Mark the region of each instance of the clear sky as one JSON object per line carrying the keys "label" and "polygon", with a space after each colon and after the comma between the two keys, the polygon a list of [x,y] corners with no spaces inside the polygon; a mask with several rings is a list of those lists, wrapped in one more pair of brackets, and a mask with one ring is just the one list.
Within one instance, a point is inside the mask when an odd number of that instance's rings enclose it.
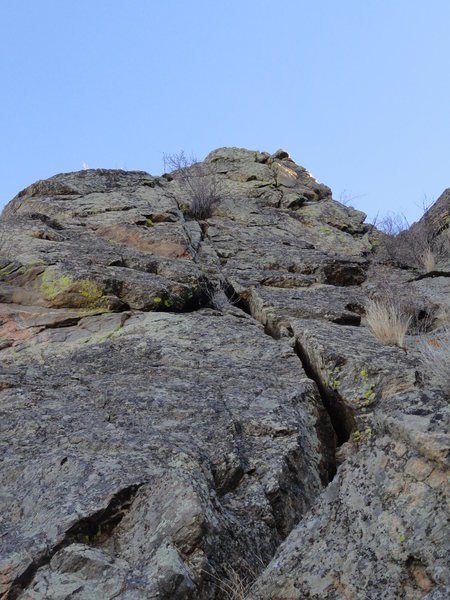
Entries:
{"label": "clear sky", "polygon": [[163,173],[162,153],[184,150],[201,158],[218,146],[236,146],[273,152],[282,146],[321,182],[330,185],[336,199],[354,197],[353,204],[373,217],[376,213],[403,212],[411,222],[419,216],[421,202],[435,200],[450,182],[450,0],[230,0],[223,2],[204,0],[0,0],[0,132],[0,208],[26,185],[54,174],[89,167],[141,169],[156,175]]}

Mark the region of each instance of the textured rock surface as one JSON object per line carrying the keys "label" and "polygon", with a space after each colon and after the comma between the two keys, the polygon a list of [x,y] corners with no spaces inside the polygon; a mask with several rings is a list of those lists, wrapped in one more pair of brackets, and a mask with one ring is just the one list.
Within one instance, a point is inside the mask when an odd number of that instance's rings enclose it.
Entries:
{"label": "textured rock surface", "polygon": [[[0,598],[45,599],[238,598],[236,577],[253,584],[248,599],[340,598],[445,598],[449,592],[446,538],[448,455],[448,404],[440,385],[435,386],[421,359],[418,335],[407,336],[407,351],[379,343],[365,323],[365,304],[382,277],[426,324],[430,343],[439,344],[439,329],[448,310],[449,282],[442,269],[425,277],[411,269],[382,266],[373,260],[372,232],[360,212],[332,200],[330,188],[318,183],[282,149],[273,154],[224,147],[206,157],[203,173],[217,182],[221,197],[210,219],[198,222],[188,213],[192,195],[188,179],[176,172],[157,178],[142,172],[92,170],[61,175],[31,185],[6,206],[0,219],[0,377],[1,437]],[[448,191],[432,209],[437,235],[448,235]]]}

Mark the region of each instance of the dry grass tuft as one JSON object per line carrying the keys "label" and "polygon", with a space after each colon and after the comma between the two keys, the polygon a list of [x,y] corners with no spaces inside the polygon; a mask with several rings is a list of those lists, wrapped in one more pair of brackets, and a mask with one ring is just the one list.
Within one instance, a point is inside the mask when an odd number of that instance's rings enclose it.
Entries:
{"label": "dry grass tuft", "polygon": [[406,315],[400,304],[393,300],[389,300],[376,298],[369,300],[366,306],[366,316],[367,322],[370,328],[379,341],[385,344],[397,346],[404,349],[403,342],[411,320],[411,315]]}
{"label": "dry grass tuft", "polygon": [[208,572],[208,576],[212,577],[220,591],[220,598],[227,600],[245,600],[248,596],[251,590],[255,591],[260,588],[257,581],[259,573],[264,567],[263,561],[258,557],[253,557],[259,565],[258,569],[251,565],[243,558],[241,567],[239,571],[234,568],[230,565],[222,565],[223,573],[224,576],[218,577]]}
{"label": "dry grass tuft", "polygon": [[440,222],[430,213],[429,208],[424,203],[423,208],[423,215],[419,222],[411,226],[403,215],[389,215],[374,223],[378,229],[374,237],[378,243],[376,254],[379,260],[393,264],[412,267],[416,269],[421,273],[430,273],[436,270],[441,262],[445,262],[448,258],[448,218],[443,214]]}
{"label": "dry grass tuft", "polygon": [[235,570],[229,568],[227,571],[227,579],[221,581],[219,586],[224,594],[224,597],[228,600],[244,600],[247,596],[250,590],[251,584],[246,580]]}
{"label": "dry grass tuft", "polygon": [[420,357],[425,371],[431,382],[435,384],[443,393],[445,397],[450,398],[450,327],[446,326],[434,337],[427,340],[423,339],[419,346]]}
{"label": "dry grass tuft", "polygon": [[422,256],[422,262],[426,273],[430,273],[435,270],[436,266],[436,260],[435,255],[433,251],[430,247],[427,247]]}

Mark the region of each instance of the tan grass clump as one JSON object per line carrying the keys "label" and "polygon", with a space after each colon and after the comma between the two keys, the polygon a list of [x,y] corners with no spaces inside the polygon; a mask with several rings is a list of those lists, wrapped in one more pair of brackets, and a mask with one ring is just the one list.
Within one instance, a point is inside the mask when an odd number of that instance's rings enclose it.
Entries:
{"label": "tan grass clump", "polygon": [[227,580],[221,582],[219,586],[224,594],[224,597],[228,600],[245,600],[250,590],[251,585],[236,571],[232,569],[228,569],[227,574]]}
{"label": "tan grass clump", "polygon": [[431,382],[441,389],[445,397],[450,398],[450,327],[446,325],[435,337],[421,340],[419,347],[419,351],[422,363],[427,374]]}
{"label": "tan grass clump", "polygon": [[430,273],[435,270],[436,266],[436,260],[435,255],[433,251],[430,247],[427,247],[422,256],[422,262],[426,273]]}
{"label": "tan grass clump", "polygon": [[208,572],[208,576],[212,577],[220,591],[220,598],[227,600],[245,600],[248,596],[251,590],[257,591],[259,587],[257,579],[259,571],[264,567],[264,563],[259,557],[253,556],[254,560],[259,564],[258,570],[251,565],[242,557],[241,573],[229,565],[222,565],[224,572],[224,576],[218,577]]}
{"label": "tan grass clump", "polygon": [[404,338],[407,332],[411,319],[411,315],[406,315],[400,304],[391,299],[384,299],[376,298],[370,300],[366,306],[366,316],[367,322],[370,328],[379,341],[385,344],[397,346],[404,349]]}

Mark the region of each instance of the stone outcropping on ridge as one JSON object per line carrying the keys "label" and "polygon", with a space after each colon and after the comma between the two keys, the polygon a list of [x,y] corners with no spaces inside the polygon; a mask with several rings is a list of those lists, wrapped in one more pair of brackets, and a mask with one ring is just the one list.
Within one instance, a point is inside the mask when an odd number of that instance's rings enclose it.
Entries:
{"label": "stone outcropping on ridge", "polygon": [[[237,579],[250,582],[247,599],[444,599],[450,592],[446,522],[448,507],[448,400],[421,365],[416,335],[407,336],[407,350],[381,344],[366,325],[364,307],[378,280],[375,233],[362,212],[333,201],[331,192],[281,150],[273,154],[224,147],[210,153],[203,164],[220,184],[220,200],[209,219],[198,221],[189,215],[190,189],[178,172],[157,178],[138,171],[92,170],[58,175],[25,188],[4,209],[0,219],[0,399],[1,414],[0,600],[191,599],[237,598]],[[382,265],[384,282],[401,290],[429,325],[426,335],[436,343],[434,316],[449,308],[448,262],[427,277],[404,266]],[[447,235],[450,195],[448,189],[432,210],[439,235]]]}

